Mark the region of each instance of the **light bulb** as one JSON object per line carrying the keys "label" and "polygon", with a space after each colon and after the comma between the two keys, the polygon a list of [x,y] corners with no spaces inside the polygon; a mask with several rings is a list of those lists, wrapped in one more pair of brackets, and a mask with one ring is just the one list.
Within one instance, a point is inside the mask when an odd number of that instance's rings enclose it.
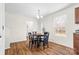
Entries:
{"label": "light bulb", "polygon": [[39,16],[37,15],[38,20],[39,18]]}
{"label": "light bulb", "polygon": [[40,17],[43,18],[43,16]]}

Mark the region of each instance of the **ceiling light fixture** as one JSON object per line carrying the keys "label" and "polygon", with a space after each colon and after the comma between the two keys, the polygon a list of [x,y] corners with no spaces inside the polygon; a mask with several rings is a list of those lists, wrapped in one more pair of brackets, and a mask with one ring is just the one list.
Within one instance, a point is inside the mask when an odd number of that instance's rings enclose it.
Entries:
{"label": "ceiling light fixture", "polygon": [[37,17],[37,19],[43,18],[44,17],[40,15],[40,9],[38,9],[38,13],[36,17]]}

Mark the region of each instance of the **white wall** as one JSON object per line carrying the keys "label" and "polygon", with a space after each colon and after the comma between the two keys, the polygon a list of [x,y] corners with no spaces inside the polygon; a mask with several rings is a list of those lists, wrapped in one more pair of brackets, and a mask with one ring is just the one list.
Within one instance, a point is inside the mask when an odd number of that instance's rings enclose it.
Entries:
{"label": "white wall", "polygon": [[5,43],[5,47],[7,48],[11,47],[9,46],[11,42],[14,42],[26,40],[27,30],[27,23],[28,25],[28,32],[34,31],[38,31],[38,25],[36,24],[38,24],[36,19],[23,16],[24,15],[10,13],[8,12],[7,11],[5,15],[6,21],[5,19],[6,24],[5,22],[6,27],[5,38],[6,38]]}
{"label": "white wall", "polygon": [[5,13],[4,9],[5,11],[4,6],[4,4],[2,3],[0,3],[0,36],[2,36],[0,39],[0,54],[4,54],[4,50],[5,46],[4,47],[5,42],[4,39],[5,41],[4,34],[5,30],[2,30],[2,26],[4,26],[4,16],[5,18],[4,11]]}
{"label": "white wall", "polygon": [[[73,31],[77,28],[78,28],[79,25],[75,25],[74,22],[75,18],[74,20],[75,16],[75,12],[74,14],[75,10],[75,7],[78,6],[79,8],[79,4],[77,4],[72,6],[71,6],[67,8],[61,10],[51,14],[45,17],[44,18],[43,20],[46,31],[50,32],[50,41],[52,41],[59,44],[67,46],[73,48]],[[54,17],[61,16],[59,15],[63,15],[66,14],[67,15],[66,26],[66,37],[59,36],[55,36],[54,32],[53,23]],[[74,27],[75,26],[77,27]]]}

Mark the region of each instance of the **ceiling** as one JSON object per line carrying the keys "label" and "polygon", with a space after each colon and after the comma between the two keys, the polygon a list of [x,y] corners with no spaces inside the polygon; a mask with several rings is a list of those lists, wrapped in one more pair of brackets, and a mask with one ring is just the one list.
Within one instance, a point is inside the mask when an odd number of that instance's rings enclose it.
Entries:
{"label": "ceiling", "polygon": [[29,17],[36,17],[36,16],[38,13],[38,9],[40,9],[40,15],[45,16],[49,14],[57,11],[70,5],[72,4],[66,3],[6,3],[5,7],[5,11],[10,13],[14,13],[23,15]]}

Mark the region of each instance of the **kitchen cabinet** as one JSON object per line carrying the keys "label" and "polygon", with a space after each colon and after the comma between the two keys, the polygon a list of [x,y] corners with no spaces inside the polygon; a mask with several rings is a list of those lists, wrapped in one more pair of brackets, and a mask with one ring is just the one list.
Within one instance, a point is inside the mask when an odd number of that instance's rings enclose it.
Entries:
{"label": "kitchen cabinet", "polygon": [[79,7],[75,8],[75,23],[78,24],[79,24]]}
{"label": "kitchen cabinet", "polygon": [[79,55],[79,34],[78,33],[74,33],[74,37],[73,35],[74,39],[73,42],[74,40],[74,49],[77,55],[78,53]]}

